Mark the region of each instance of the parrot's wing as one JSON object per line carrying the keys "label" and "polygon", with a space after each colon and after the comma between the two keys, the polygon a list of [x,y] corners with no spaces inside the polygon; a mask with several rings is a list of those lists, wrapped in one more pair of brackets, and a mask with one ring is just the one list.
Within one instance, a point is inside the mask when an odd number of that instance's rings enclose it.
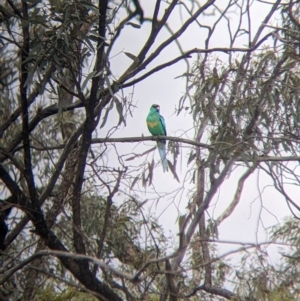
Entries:
{"label": "parrot's wing", "polygon": [[165,136],[167,136],[166,126],[165,122],[164,117],[160,115],[160,120],[164,133]]}

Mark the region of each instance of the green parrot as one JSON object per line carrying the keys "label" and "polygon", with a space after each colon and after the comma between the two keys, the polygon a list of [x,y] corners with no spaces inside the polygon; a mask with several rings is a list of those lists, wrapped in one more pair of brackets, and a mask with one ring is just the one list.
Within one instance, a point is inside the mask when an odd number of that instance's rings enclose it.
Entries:
{"label": "green parrot", "polygon": [[[146,120],[148,129],[153,136],[166,136],[167,134],[166,130],[166,126],[164,118],[160,115],[159,110],[160,112],[160,106],[156,104],[153,104],[150,109],[150,111],[148,115]],[[157,145],[161,160],[163,169],[164,172],[169,170],[168,169],[168,163],[166,157],[166,141],[164,140],[159,140],[161,141],[157,141]]]}

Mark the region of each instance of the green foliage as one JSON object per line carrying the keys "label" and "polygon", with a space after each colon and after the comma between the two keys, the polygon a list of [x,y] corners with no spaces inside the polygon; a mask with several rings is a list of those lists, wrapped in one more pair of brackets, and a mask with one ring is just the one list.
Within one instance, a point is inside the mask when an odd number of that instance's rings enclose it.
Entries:
{"label": "green foliage", "polygon": [[[214,56],[207,56],[197,62],[192,70],[193,76],[189,76],[191,90],[196,90],[191,100],[191,113],[196,125],[201,125],[205,119],[209,124],[206,128],[206,132],[209,133],[209,141],[213,144],[220,154],[220,158],[224,160],[241,151],[251,154],[253,146],[257,155],[268,154],[271,150],[274,156],[284,151],[295,154],[297,149],[294,142],[286,139],[280,139],[282,134],[287,133],[296,134],[299,122],[299,103],[297,94],[295,92],[300,82],[300,70],[295,60],[284,53],[269,49],[263,52],[250,55],[244,55],[241,61],[234,60],[228,65],[219,60],[214,64]],[[279,134],[268,138],[268,134],[275,131]],[[186,102],[182,102],[179,110],[183,110]],[[212,81],[211,78],[217,78],[217,81]],[[218,74],[213,71],[217,68]],[[243,81],[239,80],[242,75]],[[251,141],[247,139],[251,136]]]}
{"label": "green foliage", "polygon": [[81,292],[78,290],[74,288],[69,288],[60,293],[55,291],[53,286],[49,285],[43,290],[38,292],[37,294],[36,301],[86,301],[96,301],[99,299],[87,293]]}

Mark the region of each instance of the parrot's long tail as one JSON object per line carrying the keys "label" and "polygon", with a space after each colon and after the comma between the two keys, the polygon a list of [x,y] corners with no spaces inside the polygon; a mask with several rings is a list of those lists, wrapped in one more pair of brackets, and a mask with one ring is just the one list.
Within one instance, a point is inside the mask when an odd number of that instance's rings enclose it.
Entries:
{"label": "parrot's long tail", "polygon": [[161,143],[158,145],[158,149],[160,156],[163,169],[164,172],[168,171],[168,163],[166,157],[166,148],[165,144]]}

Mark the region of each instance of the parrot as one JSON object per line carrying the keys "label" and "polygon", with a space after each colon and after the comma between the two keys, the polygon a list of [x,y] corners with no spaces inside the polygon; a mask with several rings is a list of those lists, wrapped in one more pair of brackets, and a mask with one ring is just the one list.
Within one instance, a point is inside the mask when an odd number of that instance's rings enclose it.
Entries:
{"label": "parrot", "polygon": [[[146,119],[146,121],[148,129],[153,136],[166,136],[167,134],[166,130],[166,126],[164,118],[160,115],[160,106],[156,104],[154,104],[150,107],[150,111]],[[168,169],[168,163],[166,157],[166,141],[164,140],[159,140],[161,141],[157,141],[157,146],[160,156],[162,164],[163,170],[164,172],[169,170]]]}

